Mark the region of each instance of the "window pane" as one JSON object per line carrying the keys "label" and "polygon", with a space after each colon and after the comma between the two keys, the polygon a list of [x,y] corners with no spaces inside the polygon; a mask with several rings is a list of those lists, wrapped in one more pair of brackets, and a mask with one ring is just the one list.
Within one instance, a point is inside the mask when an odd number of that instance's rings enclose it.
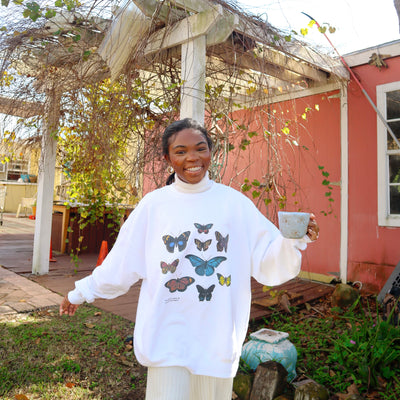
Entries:
{"label": "window pane", "polygon": [[[389,125],[392,130],[394,134],[400,143],[400,121],[396,121],[398,122],[390,122]],[[398,150],[399,148],[399,146],[397,145],[389,132],[387,132],[387,149],[390,150]]]}
{"label": "window pane", "polygon": [[400,118],[400,90],[396,90],[396,91],[387,92],[387,118],[388,120],[398,118]]}
{"label": "window pane", "polygon": [[400,185],[400,155],[390,155],[389,158],[389,182],[392,183],[399,183]]}
{"label": "window pane", "polygon": [[390,186],[390,214],[400,214],[400,185],[395,185],[397,186]]}

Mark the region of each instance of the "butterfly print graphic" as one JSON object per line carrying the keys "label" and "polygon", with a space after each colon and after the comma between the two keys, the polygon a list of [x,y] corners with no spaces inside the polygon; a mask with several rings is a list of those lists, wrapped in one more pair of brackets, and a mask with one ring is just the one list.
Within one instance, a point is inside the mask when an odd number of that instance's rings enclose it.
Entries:
{"label": "butterfly print graphic", "polygon": [[197,275],[204,276],[210,276],[214,273],[214,269],[218,267],[220,263],[226,260],[226,257],[215,257],[209,260],[204,260],[194,255],[186,255],[185,258],[189,259],[189,260],[194,268],[195,266],[195,271]]}
{"label": "butterfly print graphic", "polygon": [[175,249],[175,247],[178,247],[179,251],[183,251],[186,247],[190,233],[190,231],[186,231],[179,236],[175,237],[168,235],[163,236],[162,238],[168,252],[173,253]]}
{"label": "butterfly print graphic", "polygon": [[218,273],[217,274],[218,280],[220,285],[223,286],[225,284],[226,286],[230,286],[231,282],[231,275],[227,276],[229,277],[224,277],[224,276]]}
{"label": "butterfly print graphic", "polygon": [[209,231],[213,225],[212,223],[204,225],[198,223],[194,223],[194,224],[198,231],[198,233],[203,233],[208,234],[209,232]]}
{"label": "butterfly print graphic", "polygon": [[209,247],[212,241],[211,239],[207,240],[208,241],[203,242],[197,239],[195,239],[195,243],[199,251],[206,251]]}
{"label": "butterfly print graphic", "polygon": [[215,287],[215,285],[213,284],[207,289],[206,289],[199,285],[196,285],[196,287],[199,293],[199,300],[202,301],[207,300],[205,301],[210,301],[212,296],[212,293]]}
{"label": "butterfly print graphic", "polygon": [[181,278],[176,279],[172,279],[165,283],[165,287],[167,287],[171,293],[176,292],[174,291],[184,292],[190,284],[191,285],[195,280],[191,277],[186,276]]}
{"label": "butterfly print graphic", "polygon": [[163,261],[162,260],[160,264],[162,271],[162,273],[166,275],[169,270],[172,273],[174,273],[179,263],[179,259],[175,259],[172,263],[169,264]]}
{"label": "butterfly print graphic", "polygon": [[221,252],[223,251],[227,252],[227,247],[229,238],[229,234],[225,237],[223,237],[221,233],[217,231],[216,230],[215,234],[217,241],[217,251]]}

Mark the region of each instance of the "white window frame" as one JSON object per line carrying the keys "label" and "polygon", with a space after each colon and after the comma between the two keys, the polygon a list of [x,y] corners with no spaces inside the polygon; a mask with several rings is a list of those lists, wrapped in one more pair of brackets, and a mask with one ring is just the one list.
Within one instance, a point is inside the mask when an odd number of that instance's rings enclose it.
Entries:
{"label": "white window frame", "polygon": [[[400,154],[400,150],[392,150],[388,151],[387,146],[387,129],[384,123],[377,115],[377,156],[378,200],[378,225],[383,226],[400,227],[400,215],[390,215],[389,178],[389,154]],[[394,82],[376,86],[377,98],[377,106],[382,116],[386,119],[387,115],[386,98],[387,100],[386,93],[391,91],[400,90],[400,82]]]}

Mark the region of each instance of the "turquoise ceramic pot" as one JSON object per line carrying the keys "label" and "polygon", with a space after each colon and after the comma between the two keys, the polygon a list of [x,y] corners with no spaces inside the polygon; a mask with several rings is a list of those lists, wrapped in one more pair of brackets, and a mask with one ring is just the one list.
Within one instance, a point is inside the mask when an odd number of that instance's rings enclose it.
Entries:
{"label": "turquoise ceramic pot", "polygon": [[276,331],[268,329],[262,329],[249,335],[250,339],[243,347],[241,357],[243,361],[247,363],[254,371],[260,363],[268,361],[274,361],[278,362],[284,366],[288,373],[288,381],[293,380],[296,376],[297,351],[295,347],[288,339],[289,335],[288,333]]}

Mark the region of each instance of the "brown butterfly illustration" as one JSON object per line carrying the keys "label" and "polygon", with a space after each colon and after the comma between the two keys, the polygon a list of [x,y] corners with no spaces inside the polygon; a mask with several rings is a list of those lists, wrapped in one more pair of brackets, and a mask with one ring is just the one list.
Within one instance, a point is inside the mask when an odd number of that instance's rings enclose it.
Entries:
{"label": "brown butterfly illustration", "polygon": [[176,279],[172,279],[165,283],[165,287],[167,287],[171,293],[178,291],[182,292],[186,290],[186,288],[190,285],[195,281],[194,278],[186,276],[181,278]]}
{"label": "brown butterfly illustration", "polygon": [[162,260],[160,264],[162,271],[162,273],[166,275],[169,270],[172,273],[174,273],[179,263],[179,259],[177,259],[170,263],[170,264],[163,261]]}
{"label": "brown butterfly illustration", "polygon": [[195,239],[195,243],[199,251],[206,251],[209,247],[212,241],[211,239],[207,240],[204,242],[200,241],[199,239]]}

